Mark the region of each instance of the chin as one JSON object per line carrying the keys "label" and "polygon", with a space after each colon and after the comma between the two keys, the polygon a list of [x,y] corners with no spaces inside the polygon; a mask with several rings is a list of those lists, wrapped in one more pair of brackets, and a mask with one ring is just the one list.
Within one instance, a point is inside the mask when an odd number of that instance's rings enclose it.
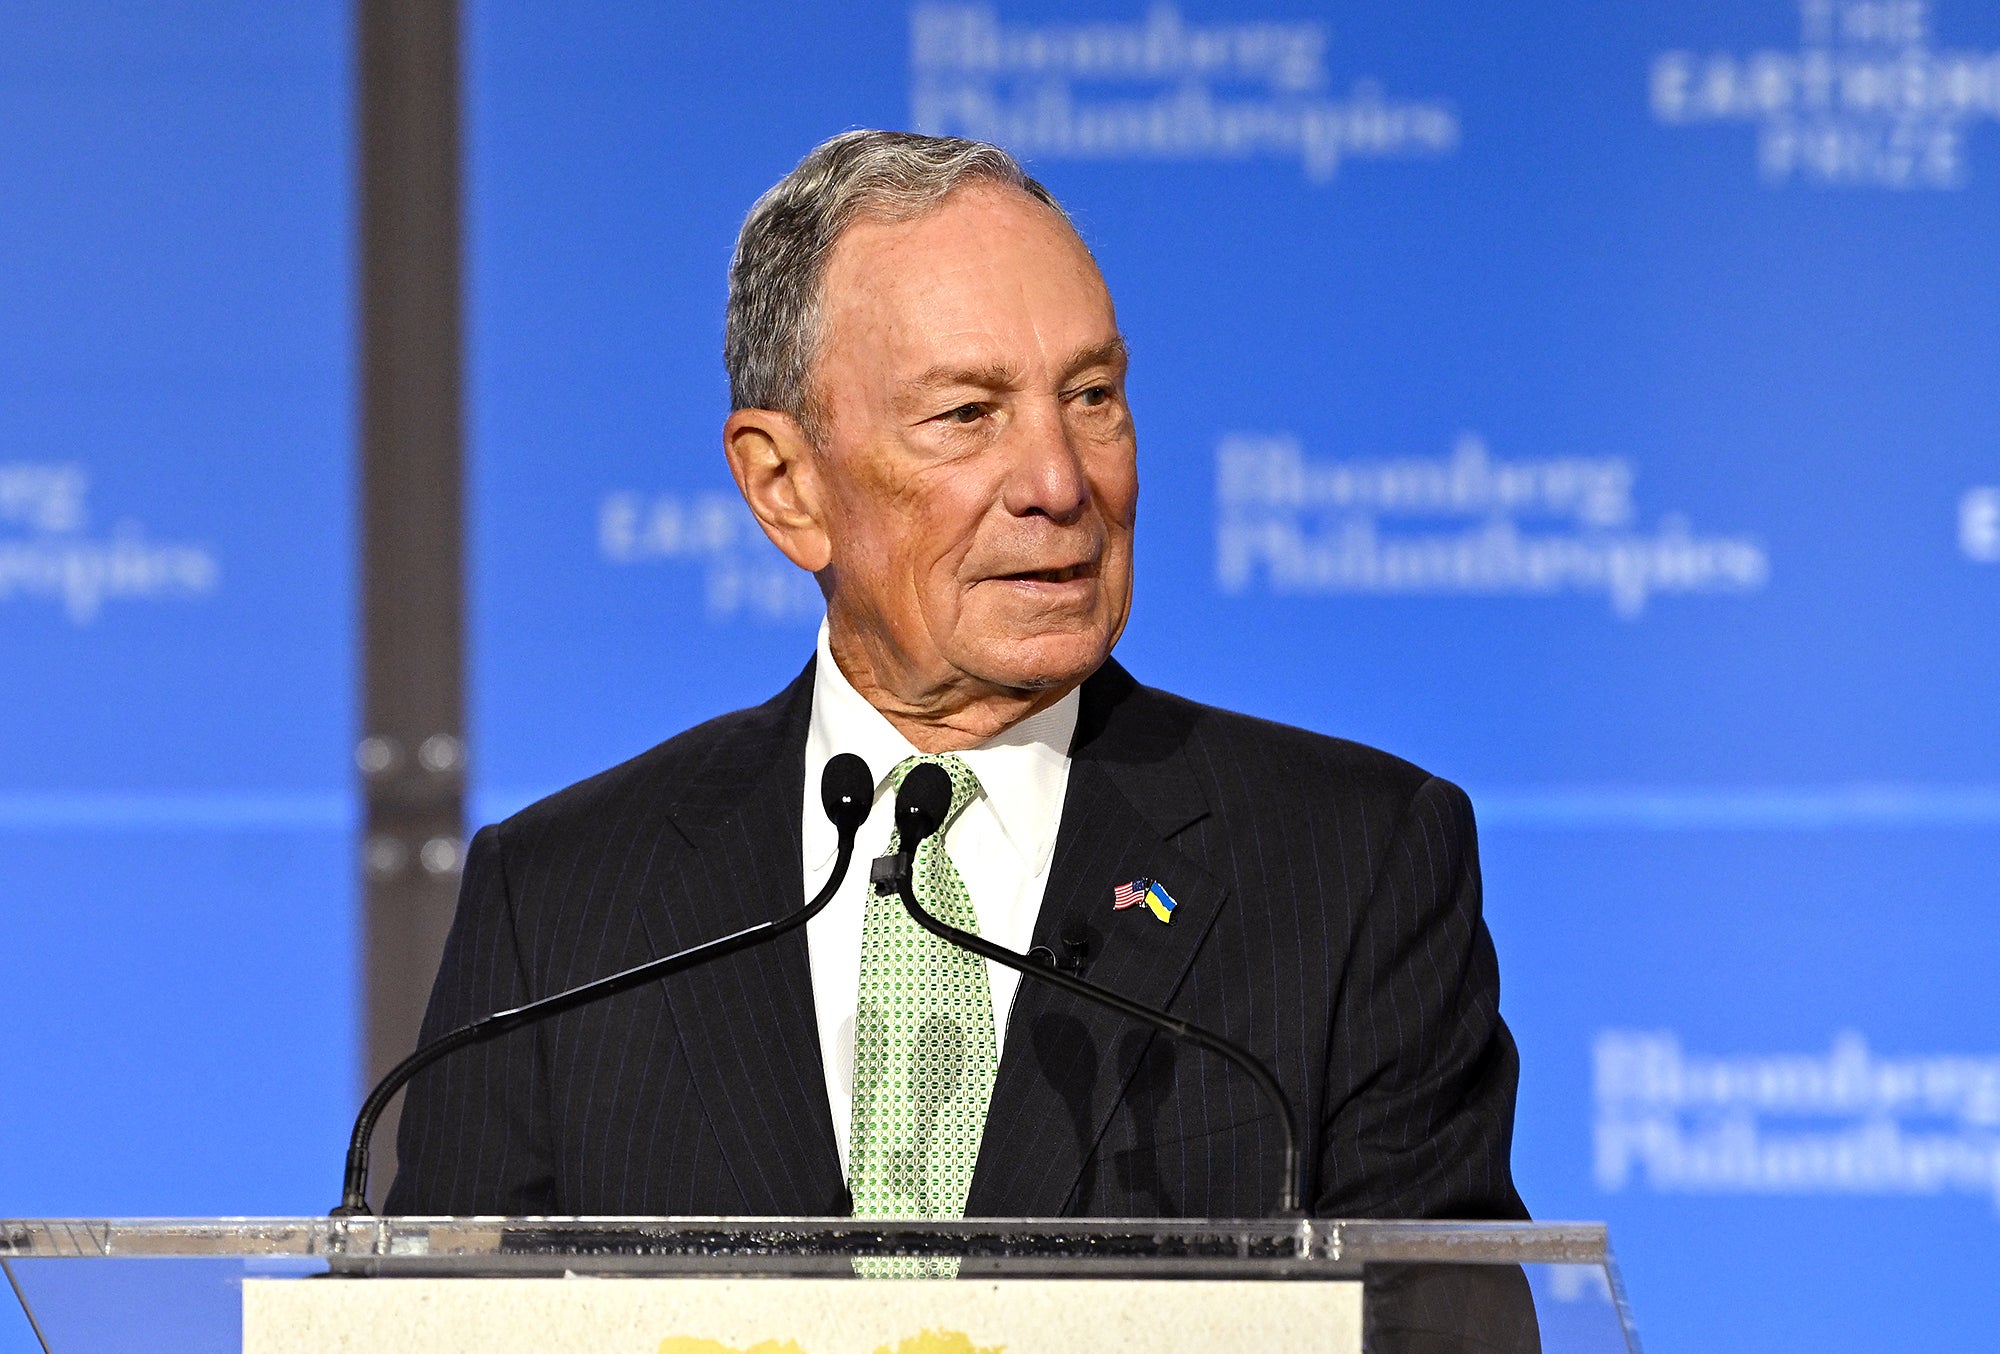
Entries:
{"label": "chin", "polygon": [[1093,626],[1088,631],[1050,632],[989,640],[979,646],[979,651],[962,666],[990,682],[1015,690],[1038,691],[1073,686],[1094,672],[1110,654],[1110,632]]}

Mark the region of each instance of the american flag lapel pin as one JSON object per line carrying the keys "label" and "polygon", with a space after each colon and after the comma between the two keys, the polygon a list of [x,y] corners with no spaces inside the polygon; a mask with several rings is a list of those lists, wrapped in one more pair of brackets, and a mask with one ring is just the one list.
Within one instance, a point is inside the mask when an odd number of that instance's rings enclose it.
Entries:
{"label": "american flag lapel pin", "polygon": [[1169,923],[1177,904],[1165,888],[1155,879],[1140,878],[1129,882],[1115,885],[1113,891],[1113,910],[1124,910],[1143,905],[1162,923]]}

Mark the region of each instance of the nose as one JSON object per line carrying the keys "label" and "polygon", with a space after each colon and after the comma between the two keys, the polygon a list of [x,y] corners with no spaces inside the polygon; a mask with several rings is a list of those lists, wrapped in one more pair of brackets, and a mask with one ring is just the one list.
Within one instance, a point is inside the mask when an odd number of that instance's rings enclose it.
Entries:
{"label": "nose", "polygon": [[1013,430],[1015,436],[1003,498],[1005,509],[1015,517],[1042,516],[1061,526],[1078,521],[1090,501],[1090,489],[1081,458],[1059,404],[1052,401],[1016,419]]}

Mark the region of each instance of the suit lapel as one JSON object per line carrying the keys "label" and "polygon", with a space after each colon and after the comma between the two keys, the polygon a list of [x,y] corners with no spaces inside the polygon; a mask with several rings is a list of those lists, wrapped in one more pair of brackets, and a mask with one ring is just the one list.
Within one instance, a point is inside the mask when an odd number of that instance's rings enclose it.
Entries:
{"label": "suit lapel", "polygon": [[[1090,937],[1088,980],[1158,1009],[1167,1008],[1227,898],[1226,889],[1172,844],[1172,836],[1207,814],[1207,804],[1184,759],[1185,730],[1113,662],[1086,683],[1062,822],[1034,941],[1058,952],[1061,938],[1079,924]],[[1146,1050],[1149,1031],[1120,1016],[1024,977],[1015,1002],[966,1211],[973,1216],[1050,1216],[1062,1214]],[[1113,911],[1113,885],[1140,878],[1160,881],[1177,903],[1170,923],[1162,924],[1145,907]]]}
{"label": "suit lapel", "polygon": [[[680,975],[664,984],[683,1055],[749,1215],[839,1212],[843,1190],[818,1041],[806,936],[803,927],[777,940]],[[805,740],[814,686],[811,664],[790,689],[760,709],[749,732],[718,751],[683,787],[671,812],[675,825],[690,845],[663,886],[644,901],[643,920],[656,953],[670,952],[784,915],[802,905],[801,825]]]}

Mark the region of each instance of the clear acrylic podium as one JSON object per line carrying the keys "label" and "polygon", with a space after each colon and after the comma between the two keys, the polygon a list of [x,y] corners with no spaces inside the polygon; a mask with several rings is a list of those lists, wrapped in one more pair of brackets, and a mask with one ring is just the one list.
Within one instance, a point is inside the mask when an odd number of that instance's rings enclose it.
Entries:
{"label": "clear acrylic podium", "polygon": [[[773,1299],[796,1288],[867,1300],[890,1289],[855,1273],[887,1258],[920,1257],[956,1270],[956,1283],[902,1282],[914,1301],[947,1289],[1024,1293],[1050,1313],[1079,1307],[1093,1280],[1133,1291],[1163,1282],[1228,1296],[1229,1310],[1254,1312],[1271,1303],[1356,1297],[1370,1349],[1450,1349],[1450,1339],[1402,1345],[1404,1325],[1381,1317],[1397,1304],[1443,1302],[1447,1318],[1477,1325],[1485,1318],[1464,1311],[1464,1294],[1498,1293],[1518,1307],[1532,1294],[1527,1338],[1551,1354],[1637,1354],[1638,1347],[1602,1225],[1372,1221],[990,1220],[910,1224],[836,1219],[251,1218],[186,1220],[0,1220],[0,1268],[50,1354],[128,1350],[235,1351],[246,1348],[246,1310],[288,1310],[278,1299],[323,1303],[398,1292],[469,1296],[528,1280],[563,1280],[509,1289],[531,1295],[687,1297],[707,1281],[730,1280],[717,1290]],[[625,1348],[716,1354],[741,1347],[652,1326]],[[994,1349],[1027,1354],[1027,1343],[899,1344],[887,1330],[854,1346],[864,1350]],[[779,1340],[757,1350],[822,1354],[809,1343]],[[1527,1348],[1517,1326],[1501,1343],[1466,1348]]]}

